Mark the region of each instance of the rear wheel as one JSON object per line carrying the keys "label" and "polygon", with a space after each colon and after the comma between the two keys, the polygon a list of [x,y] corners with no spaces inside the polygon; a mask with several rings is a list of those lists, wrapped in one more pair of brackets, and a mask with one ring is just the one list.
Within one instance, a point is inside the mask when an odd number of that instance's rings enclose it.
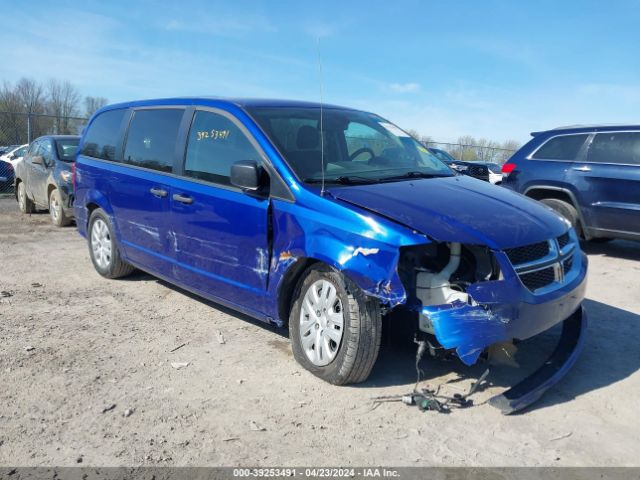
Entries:
{"label": "rear wheel", "polygon": [[32,201],[27,197],[25,184],[22,181],[18,183],[18,188],[17,197],[20,211],[23,213],[32,213],[34,209],[34,205]]}
{"label": "rear wheel", "polygon": [[52,221],[55,226],[62,227],[70,224],[70,219],[66,215],[63,208],[61,199],[58,188],[51,191],[49,198],[49,210]]}
{"label": "rear wheel", "polygon": [[104,277],[113,279],[126,276],[134,271],[134,267],[122,261],[118,247],[108,215],[102,209],[98,208],[91,213],[88,231],[88,240],[91,259],[97,272]]}
{"label": "rear wheel", "polygon": [[380,309],[378,301],[368,297],[355,285],[338,272],[325,265],[318,265],[310,268],[304,278],[299,282],[294,295],[295,300],[290,314],[289,327],[294,357],[301,365],[315,375],[332,384],[341,385],[366,381],[376,361],[380,345],[382,325]]}
{"label": "rear wheel", "polygon": [[579,237],[583,237],[582,225],[581,227],[578,213],[575,207],[571,204],[559,199],[551,198],[544,198],[539,201],[543,203],[551,208],[569,221]]}

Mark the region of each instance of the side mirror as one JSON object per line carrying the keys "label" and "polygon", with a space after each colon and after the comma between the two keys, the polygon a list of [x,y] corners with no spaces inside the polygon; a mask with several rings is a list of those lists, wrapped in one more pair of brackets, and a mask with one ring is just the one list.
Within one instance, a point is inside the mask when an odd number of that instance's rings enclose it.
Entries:
{"label": "side mirror", "polygon": [[230,178],[231,184],[244,190],[249,190],[254,191],[259,189],[261,185],[262,169],[255,160],[242,160],[234,163],[231,167],[231,173]]}
{"label": "side mirror", "polygon": [[15,160],[17,157],[18,159],[17,155],[13,154],[11,154],[10,158],[11,160]]}
{"label": "side mirror", "polygon": [[43,156],[39,155],[36,155],[31,158],[32,165],[33,164],[40,165],[44,165],[44,163]]}

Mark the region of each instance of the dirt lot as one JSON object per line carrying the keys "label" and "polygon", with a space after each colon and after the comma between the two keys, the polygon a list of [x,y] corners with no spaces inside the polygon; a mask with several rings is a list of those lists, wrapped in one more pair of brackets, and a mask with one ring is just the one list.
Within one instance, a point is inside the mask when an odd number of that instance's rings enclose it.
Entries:
{"label": "dirt lot", "polygon": [[[640,396],[640,244],[622,241],[586,247],[591,261],[587,306],[591,329],[584,352],[574,370],[535,406],[522,414],[506,417],[486,404],[444,415],[391,402],[372,409],[371,397],[409,392],[415,380],[413,344],[386,342],[369,382],[353,387],[333,387],[304,372],[292,359],[287,334],[195,297],[143,273],[116,282],[100,278],[91,265],[86,244],[73,227],[57,229],[50,225],[47,213],[20,216],[14,199],[0,199],[0,289],[11,294],[0,299],[0,465],[163,465],[457,465],[640,465],[640,422],[637,403]],[[463,367],[461,363],[426,359],[422,364],[431,387],[448,382],[442,389],[449,393],[464,392],[486,366]],[[518,359],[526,365],[542,361],[553,346],[553,333],[523,344]],[[492,382],[474,397],[478,404],[503,389],[523,372],[504,366],[491,373]],[[190,362],[186,368],[173,369],[171,362]]]}

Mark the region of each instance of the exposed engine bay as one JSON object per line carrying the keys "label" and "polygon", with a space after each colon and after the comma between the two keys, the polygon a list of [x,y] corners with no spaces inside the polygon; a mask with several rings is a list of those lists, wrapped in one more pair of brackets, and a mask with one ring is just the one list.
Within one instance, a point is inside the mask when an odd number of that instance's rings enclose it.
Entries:
{"label": "exposed engine bay", "polygon": [[[434,243],[429,245],[408,247],[402,253],[399,268],[399,273],[407,292],[407,305],[414,305],[419,303],[422,307],[458,303],[468,304],[475,307],[476,303],[467,292],[467,287],[472,284],[483,281],[496,280],[500,279],[500,268],[489,248],[481,246],[469,246],[458,243]],[[434,327],[430,317],[420,313],[419,320],[419,327],[421,331],[435,335]]]}

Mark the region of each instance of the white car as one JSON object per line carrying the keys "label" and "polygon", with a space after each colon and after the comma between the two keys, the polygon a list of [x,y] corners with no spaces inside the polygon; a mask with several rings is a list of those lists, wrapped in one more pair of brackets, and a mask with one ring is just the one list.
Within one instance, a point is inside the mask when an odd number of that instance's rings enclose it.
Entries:
{"label": "white car", "polygon": [[11,163],[15,171],[16,164],[21,161],[25,154],[29,145],[27,144],[16,147],[0,157],[0,160],[9,161],[7,162]]}
{"label": "white car", "polygon": [[502,182],[502,178],[501,165],[494,163],[486,163],[489,171],[489,182],[493,184],[499,184]]}

